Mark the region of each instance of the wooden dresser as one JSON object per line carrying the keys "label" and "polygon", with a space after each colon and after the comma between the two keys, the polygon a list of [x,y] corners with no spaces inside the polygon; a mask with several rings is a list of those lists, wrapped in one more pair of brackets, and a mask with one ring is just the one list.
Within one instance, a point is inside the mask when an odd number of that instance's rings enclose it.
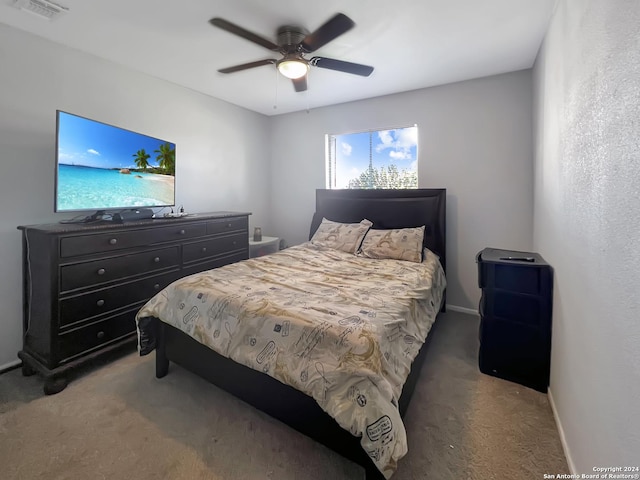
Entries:
{"label": "wooden dresser", "polygon": [[21,226],[23,246],[23,348],[18,354],[23,363],[23,375],[39,373],[45,377],[45,394],[57,393],[66,387],[70,370],[106,353],[126,345],[133,345],[137,341],[135,315],[146,301],[170,283],[183,276],[218,267],[248,258],[248,213],[230,212],[215,212],[177,218],[145,220],[116,224],[109,222],[94,224],[56,224]]}

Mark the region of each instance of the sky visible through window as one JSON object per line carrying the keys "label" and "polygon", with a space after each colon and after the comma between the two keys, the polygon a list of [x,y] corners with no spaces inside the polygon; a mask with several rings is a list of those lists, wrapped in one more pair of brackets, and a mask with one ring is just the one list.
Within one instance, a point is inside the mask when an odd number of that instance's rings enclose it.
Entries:
{"label": "sky visible through window", "polygon": [[399,171],[417,172],[417,126],[402,128],[337,135],[329,135],[329,170],[329,188],[349,188],[351,180],[358,178],[369,170],[370,166],[375,169],[387,168],[391,165],[395,165]]}

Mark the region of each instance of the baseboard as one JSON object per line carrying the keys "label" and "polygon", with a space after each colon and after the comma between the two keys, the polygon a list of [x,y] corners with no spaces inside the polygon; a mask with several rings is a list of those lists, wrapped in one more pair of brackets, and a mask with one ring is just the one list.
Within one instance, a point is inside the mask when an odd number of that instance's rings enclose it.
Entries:
{"label": "baseboard", "polygon": [[549,387],[547,393],[549,401],[553,414],[554,418],[561,442],[566,460],[568,465],[569,471],[572,476],[575,475],[577,479],[577,470],[571,456],[569,447],[567,443],[565,434],[560,420],[558,414],[553,396],[551,387]]}
{"label": "baseboard", "polygon": [[446,307],[447,310],[470,314],[478,316],[479,314],[477,310],[469,308],[463,307],[447,304]]}
{"label": "baseboard", "polygon": [[20,366],[22,362],[19,359],[0,366],[0,374],[1,374],[14,369]]}

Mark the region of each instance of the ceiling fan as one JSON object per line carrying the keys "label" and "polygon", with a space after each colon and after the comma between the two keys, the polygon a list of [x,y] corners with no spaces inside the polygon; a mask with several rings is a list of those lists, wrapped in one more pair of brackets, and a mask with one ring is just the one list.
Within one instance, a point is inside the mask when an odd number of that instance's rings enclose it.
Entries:
{"label": "ceiling fan", "polygon": [[305,58],[306,54],[313,52],[351,29],[355,24],[351,19],[342,13],[338,13],[311,34],[302,27],[286,25],[277,29],[277,44],[272,42],[226,20],[217,17],[210,20],[211,24],[282,55],[280,59],[265,59],[221,69],[217,71],[226,74],[261,66],[275,64],[279,72],[286,77],[291,79],[296,92],[301,92],[307,90],[307,74],[311,66],[333,70],[363,76],[369,76],[375,68],[369,66],[330,58],[315,56],[309,59]]}

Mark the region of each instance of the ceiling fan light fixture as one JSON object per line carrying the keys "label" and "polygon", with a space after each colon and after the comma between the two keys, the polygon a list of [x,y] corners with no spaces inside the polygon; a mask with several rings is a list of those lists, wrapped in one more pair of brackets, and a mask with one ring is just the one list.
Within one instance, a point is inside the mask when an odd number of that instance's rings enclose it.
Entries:
{"label": "ceiling fan light fixture", "polygon": [[290,79],[297,79],[302,77],[306,75],[309,69],[308,63],[303,59],[299,57],[295,56],[293,57],[286,57],[279,61],[278,60],[277,67],[279,72],[284,76]]}

